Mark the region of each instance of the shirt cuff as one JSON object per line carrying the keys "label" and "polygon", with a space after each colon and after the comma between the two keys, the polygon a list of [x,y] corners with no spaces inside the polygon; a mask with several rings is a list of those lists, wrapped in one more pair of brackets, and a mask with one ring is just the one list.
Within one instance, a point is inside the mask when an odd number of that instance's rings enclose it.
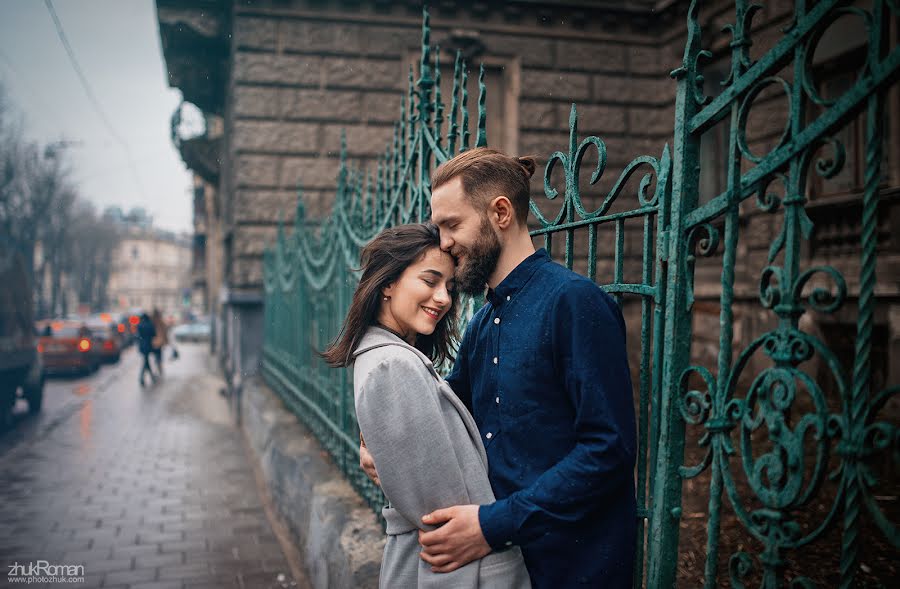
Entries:
{"label": "shirt cuff", "polygon": [[509,503],[503,499],[488,505],[481,505],[478,512],[479,522],[483,536],[494,551],[500,551],[510,547],[514,544],[514,537],[515,527]]}

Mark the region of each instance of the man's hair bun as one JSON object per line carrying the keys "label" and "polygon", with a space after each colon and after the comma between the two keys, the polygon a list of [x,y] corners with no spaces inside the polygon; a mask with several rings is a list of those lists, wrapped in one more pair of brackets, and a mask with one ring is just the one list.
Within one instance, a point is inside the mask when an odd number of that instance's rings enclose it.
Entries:
{"label": "man's hair bun", "polygon": [[536,162],[534,156],[522,156],[516,158],[517,163],[524,169],[527,178],[530,179],[535,172],[536,168]]}

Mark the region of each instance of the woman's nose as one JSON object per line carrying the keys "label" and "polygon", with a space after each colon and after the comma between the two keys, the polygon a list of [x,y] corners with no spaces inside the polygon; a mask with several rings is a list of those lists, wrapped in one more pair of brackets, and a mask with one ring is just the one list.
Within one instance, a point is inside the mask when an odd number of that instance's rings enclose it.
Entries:
{"label": "woman's nose", "polygon": [[433,297],[436,303],[444,305],[449,304],[451,300],[451,298],[447,289],[444,285],[436,289]]}

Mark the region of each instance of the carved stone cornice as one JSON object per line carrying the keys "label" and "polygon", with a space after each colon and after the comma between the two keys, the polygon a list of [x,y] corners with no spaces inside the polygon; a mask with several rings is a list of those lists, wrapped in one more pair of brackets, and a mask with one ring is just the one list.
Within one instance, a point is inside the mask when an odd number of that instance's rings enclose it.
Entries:
{"label": "carved stone cornice", "polygon": [[157,0],[157,11],[163,54],[166,64],[169,85],[180,89],[185,100],[194,104],[206,113],[222,114],[227,80],[227,64],[230,48],[230,3],[226,0]]}

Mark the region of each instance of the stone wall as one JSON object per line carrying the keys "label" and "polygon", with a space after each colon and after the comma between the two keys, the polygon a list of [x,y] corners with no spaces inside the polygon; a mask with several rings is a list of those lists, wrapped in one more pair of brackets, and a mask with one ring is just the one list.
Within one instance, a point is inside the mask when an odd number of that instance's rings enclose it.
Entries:
{"label": "stone wall", "polygon": [[[232,191],[233,261],[228,279],[232,288],[260,288],[262,246],[272,242],[279,214],[291,222],[297,185],[302,185],[308,219],[328,215],[336,186],[341,131],[346,132],[349,156],[374,171],[373,161],[389,144],[406,85],[408,66],[420,59],[421,15],[420,8],[384,3],[364,4],[353,10],[296,0],[235,5],[233,17],[232,63],[226,122]],[[599,22],[566,23],[566,10],[514,13],[501,7],[481,9],[436,7],[431,14],[432,44],[444,47],[443,63],[452,63],[452,47],[464,47],[463,40],[478,47],[470,62],[483,62],[498,73],[489,83],[489,119],[502,118],[501,138],[488,142],[509,152],[535,154],[543,158],[567,145],[569,112],[573,101],[579,103],[581,135],[598,134],[608,143],[609,169],[597,191],[609,190],[624,164],[640,154],[659,154],[671,135],[675,84],[666,74],[678,64],[677,42],[660,46],[652,36],[634,26],[610,27]],[[537,177],[534,190],[544,190]]]}

